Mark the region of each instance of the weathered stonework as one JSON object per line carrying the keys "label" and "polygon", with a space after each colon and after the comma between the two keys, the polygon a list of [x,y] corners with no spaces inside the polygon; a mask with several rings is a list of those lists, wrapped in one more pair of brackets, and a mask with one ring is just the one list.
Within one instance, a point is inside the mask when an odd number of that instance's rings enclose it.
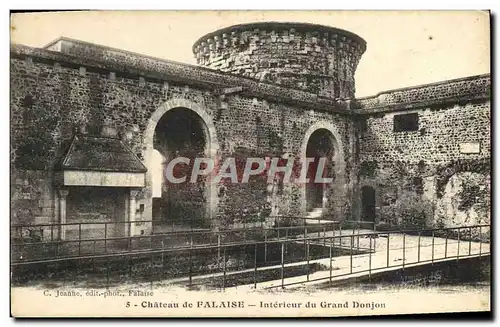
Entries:
{"label": "weathered stonework", "polygon": [[374,96],[359,98],[351,103],[351,109],[359,114],[363,114],[401,110],[417,109],[424,107],[441,107],[462,102],[466,103],[472,100],[485,100],[490,99],[491,93],[491,79],[489,74],[485,75],[474,76],[429,84],[381,92]]}
{"label": "weathered stonework", "polygon": [[[489,165],[490,153],[490,75],[477,76],[401,90],[387,91],[373,97],[354,99],[354,71],[365,46],[362,40],[347,32],[296,28],[293,44],[301,46],[287,51],[291,57],[276,57],[276,64],[290,70],[293,78],[281,80],[283,70],[259,64],[266,62],[265,51],[278,51],[286,43],[285,31],[288,31],[288,45],[291,46],[289,25],[286,29],[244,29],[233,35],[240,38],[237,44],[216,31],[193,47],[200,63],[218,70],[176,63],[64,38],[41,50],[20,45],[11,45],[11,205],[13,224],[59,223],[61,201],[68,214],[63,218],[70,222],[85,216],[97,218],[96,212],[105,205],[110,208],[96,220],[152,220],[153,196],[152,196],[151,155],[154,147],[155,130],[164,115],[179,108],[195,113],[202,123],[206,140],[205,155],[222,163],[227,157],[303,157],[310,137],[317,130],[324,130],[332,136],[335,180],[325,191],[323,215],[336,220],[363,219],[360,190],[364,186],[374,187],[377,224],[385,223],[390,215],[397,216],[403,202],[434,208],[426,224],[435,224],[448,213],[450,195],[461,194],[463,201],[453,207],[477,223],[490,220],[483,204],[489,201]],[[145,187],[130,186],[115,188],[99,201],[77,202],[83,186],[66,186],[68,194],[62,202],[59,194],[61,181],[56,167],[77,134],[99,135],[106,131],[106,137],[118,137],[146,167]],[[270,215],[306,215],[305,187],[294,183],[284,185],[257,178],[251,184],[231,184],[222,182],[201,191],[207,203],[206,219],[215,228],[264,221]],[[303,56],[319,67],[309,67],[311,76],[319,81],[317,89],[301,83],[301,68],[294,69],[288,61]],[[418,113],[418,131],[394,132],[394,116],[405,113]],[[253,51],[250,58],[257,68],[238,66],[236,60],[245,51]],[[130,235],[150,233],[151,224],[131,225]],[[216,56],[234,56],[234,63],[225,65]],[[464,189],[462,180],[471,179],[477,187]],[[321,66],[337,55],[338,66]],[[476,202],[477,193],[488,200]],[[333,45],[331,32],[339,33]],[[249,34],[245,44],[241,44],[242,35]],[[262,76],[276,76],[274,80]],[[464,151],[464,144],[471,150]]]}
{"label": "weathered stonework", "polygon": [[266,81],[292,88],[303,89],[323,96],[346,99],[353,98],[355,93],[354,75],[361,56],[366,49],[366,42],[358,36],[350,32],[326,26],[308,24],[269,22],[231,26],[217,31],[204,36],[195,43],[193,48],[198,64],[218,70],[254,78],[261,81]]}
{"label": "weathered stonework", "polygon": [[[395,102],[395,97],[390,90],[384,100],[386,104],[382,105],[378,102],[372,102],[369,106],[365,97],[365,107],[357,110],[364,113],[358,119],[358,190],[365,185],[373,187],[376,191],[377,220],[384,224],[390,215],[387,210],[397,213],[400,208],[397,200],[404,193],[415,198],[418,206],[426,207],[426,224],[432,226],[438,226],[442,222],[447,226],[458,225],[466,219],[456,219],[459,208],[443,204],[453,194],[460,192],[460,186],[454,187],[448,185],[450,180],[454,181],[461,173],[470,173],[482,175],[482,179],[475,178],[489,202],[490,149],[490,102],[488,98],[490,83],[488,75],[452,81],[449,88],[443,83],[420,87],[416,90],[396,91],[400,102]],[[394,115],[418,113],[419,130],[398,132],[394,131]],[[482,208],[480,218],[474,218],[471,223],[489,223],[490,211]],[[464,153],[460,148],[463,143],[479,144],[479,151]],[[459,94],[454,93],[455,88],[462,90]],[[357,208],[362,207],[358,196],[358,203]],[[459,214],[465,214],[468,209]]]}
{"label": "weathered stonework", "polygon": [[[88,133],[98,133],[101,125],[108,125],[116,129],[123,142],[128,145],[149,170],[149,160],[152,149],[152,140],[155,123],[170,109],[180,107],[195,111],[207,125],[210,138],[209,156],[216,156],[221,161],[242,151],[250,152],[256,155],[281,156],[284,152],[299,157],[306,130],[319,121],[327,121],[329,125],[335,126],[339,146],[344,147],[344,153],[350,153],[350,120],[344,115],[335,112],[306,110],[299,106],[275,101],[266,97],[250,97],[240,93],[229,94],[224,97],[225,106],[221,106],[218,88],[202,88],[166,79],[146,79],[142,86],[137,76],[123,75],[93,66],[87,67],[83,75],[79,65],[71,66],[63,60],[55,71],[52,60],[46,61],[51,56],[65,55],[33,48],[33,61],[25,61],[25,46],[19,49],[13,46],[12,71],[12,150],[13,177],[20,173],[41,171],[40,175],[50,172],[61,156],[65,154],[74,134],[84,126]],[[262,216],[269,215],[270,200],[274,205],[273,212],[283,214],[299,214],[301,209],[299,199],[292,199],[289,194],[267,194],[268,183],[264,181],[260,184],[254,184],[250,190],[248,185],[227,185],[223,196],[215,188],[210,191],[211,212],[213,219],[237,221],[246,216],[251,219],[257,215]],[[151,190],[148,185],[138,197],[138,205],[145,203],[144,220],[151,219]],[[21,208],[16,204],[23,199],[15,192],[13,198],[14,217],[23,216],[26,222],[33,222],[36,213],[18,212]],[[52,193],[55,189],[48,177],[39,179]],[[36,182],[28,182],[35,193],[40,187]],[[57,221],[55,213],[47,213],[53,223]],[[32,146],[35,156],[26,150],[26,146]],[[146,176],[146,184],[150,183],[150,177]],[[34,126],[45,126],[39,131]],[[245,215],[240,214],[248,206]],[[250,201],[243,200],[248,194]],[[28,83],[32,79],[37,82]]]}

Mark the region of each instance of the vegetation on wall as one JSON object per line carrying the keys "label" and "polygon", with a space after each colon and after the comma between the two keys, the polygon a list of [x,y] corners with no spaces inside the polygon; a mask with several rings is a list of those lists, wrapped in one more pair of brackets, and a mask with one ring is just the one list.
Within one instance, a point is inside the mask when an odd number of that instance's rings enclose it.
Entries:
{"label": "vegetation on wall", "polygon": [[378,164],[376,160],[372,160],[374,161],[365,161],[361,162],[359,169],[359,175],[362,177],[374,177],[378,168]]}
{"label": "vegetation on wall", "polygon": [[442,198],[446,186],[451,176],[458,172],[472,172],[486,174],[490,173],[490,158],[483,158],[481,159],[465,159],[457,160],[453,161],[446,165],[438,168],[436,173],[437,177],[436,182],[436,190],[438,198]]}
{"label": "vegetation on wall", "polygon": [[390,226],[397,226],[402,229],[421,229],[429,226],[432,220],[434,212],[434,204],[429,200],[423,198],[414,192],[403,191],[405,192],[401,192],[396,202],[390,205],[380,208],[381,223]]}
{"label": "vegetation on wall", "polygon": [[[395,161],[383,167],[374,173],[379,191],[382,196],[380,208],[377,212],[378,229],[408,229],[439,228],[455,226],[463,224],[473,224],[486,222],[490,214],[489,173],[490,167],[490,158],[483,159],[464,159],[452,161],[448,164],[429,170],[422,161],[413,166],[403,161]],[[433,200],[425,197],[424,178],[435,175],[435,182],[437,199]],[[460,186],[455,194],[450,195],[442,200],[451,178],[460,172]],[[453,204],[449,203],[451,197]],[[451,210],[457,210],[454,214]]]}
{"label": "vegetation on wall", "polygon": [[377,183],[383,192],[383,196],[380,209],[378,211],[379,224],[378,229],[420,229],[434,227],[435,225],[434,219],[435,203],[424,196],[424,188],[425,164],[421,161],[415,165],[411,165],[407,162],[396,160],[388,166],[384,166],[384,170],[377,173],[378,178]]}
{"label": "vegetation on wall", "polygon": [[478,178],[474,178],[473,175],[467,175],[462,177],[461,187],[457,194],[457,200],[458,204],[457,209],[464,212],[467,212],[473,208],[479,217],[488,217],[490,212],[490,198],[489,182],[487,182],[488,177],[486,176]]}
{"label": "vegetation on wall", "polygon": [[54,137],[52,133],[56,132],[59,122],[58,117],[52,112],[33,103],[31,96],[27,96],[23,102],[24,107],[23,115],[24,125],[29,127],[24,131],[25,137],[17,142],[19,145],[16,150],[16,161],[15,163],[17,168],[33,170],[48,170],[52,161],[53,153]]}
{"label": "vegetation on wall", "polygon": [[475,204],[478,202],[481,195],[481,193],[479,185],[470,185],[466,183],[463,183],[462,187],[459,193],[458,192],[459,202],[458,209],[462,211],[466,211],[470,209]]}

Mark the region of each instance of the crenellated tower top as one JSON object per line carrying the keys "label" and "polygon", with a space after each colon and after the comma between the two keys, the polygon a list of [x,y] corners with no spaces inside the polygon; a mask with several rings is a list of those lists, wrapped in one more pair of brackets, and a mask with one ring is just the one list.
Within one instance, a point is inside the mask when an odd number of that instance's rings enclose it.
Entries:
{"label": "crenellated tower top", "polygon": [[366,49],[366,42],[359,36],[348,31],[321,25],[301,23],[279,22],[265,22],[237,25],[221,29],[201,37],[193,46],[193,52],[199,65],[205,66],[213,69],[253,78],[263,81],[312,92],[325,97],[345,99],[352,99],[355,95],[355,82],[354,77],[357,66],[362,55]]}

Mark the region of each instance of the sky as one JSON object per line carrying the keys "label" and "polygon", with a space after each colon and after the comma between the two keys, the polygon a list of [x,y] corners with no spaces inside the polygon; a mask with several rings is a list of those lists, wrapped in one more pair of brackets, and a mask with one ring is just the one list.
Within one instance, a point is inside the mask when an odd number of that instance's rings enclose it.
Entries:
{"label": "sky", "polygon": [[435,82],[490,72],[490,22],[488,13],[478,11],[290,11],[100,11],[88,12],[14,14],[11,19],[11,42],[40,48],[62,36],[122,49],[165,59],[192,64],[196,64],[192,51],[192,45],[200,36],[218,29],[236,24],[265,21],[293,21],[326,25],[348,30],[357,34],[367,41],[367,49],[360,62],[356,74],[356,97],[375,95],[381,91]]}

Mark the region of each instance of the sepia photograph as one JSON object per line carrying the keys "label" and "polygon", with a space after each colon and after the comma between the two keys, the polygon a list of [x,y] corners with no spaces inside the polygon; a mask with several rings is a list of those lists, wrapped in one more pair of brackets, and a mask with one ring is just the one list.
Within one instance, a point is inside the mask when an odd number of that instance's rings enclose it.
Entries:
{"label": "sepia photograph", "polygon": [[10,143],[10,297],[12,317],[253,317],[348,317],[491,312],[491,125],[491,15],[490,11],[243,11],[96,11],[11,12],[10,17]]}

